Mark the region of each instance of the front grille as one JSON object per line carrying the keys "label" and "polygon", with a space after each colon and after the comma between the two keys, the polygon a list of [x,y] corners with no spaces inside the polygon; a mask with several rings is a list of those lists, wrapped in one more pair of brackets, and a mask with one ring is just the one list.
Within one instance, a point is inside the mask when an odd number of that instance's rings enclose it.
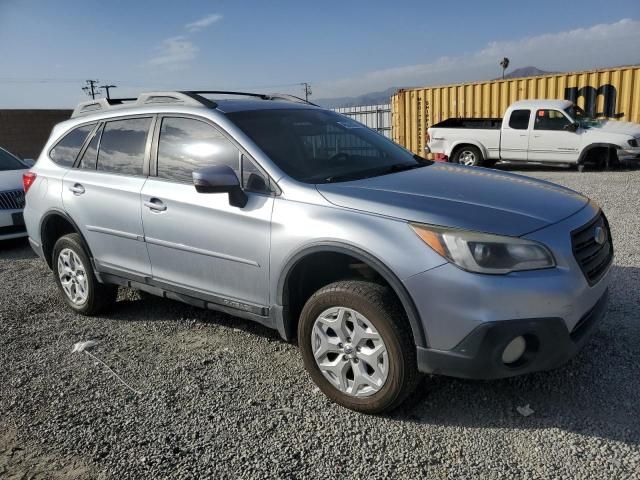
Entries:
{"label": "front grille", "polygon": [[25,198],[23,190],[12,190],[8,191],[4,191],[0,192],[0,210],[23,209],[25,205]]}
{"label": "front grille", "polygon": [[[572,232],[572,246],[574,255],[584,274],[587,280],[590,285],[596,284],[606,272],[613,259],[613,244],[611,239],[609,226],[606,217],[601,213],[584,226]],[[596,240],[599,234],[600,243]]]}

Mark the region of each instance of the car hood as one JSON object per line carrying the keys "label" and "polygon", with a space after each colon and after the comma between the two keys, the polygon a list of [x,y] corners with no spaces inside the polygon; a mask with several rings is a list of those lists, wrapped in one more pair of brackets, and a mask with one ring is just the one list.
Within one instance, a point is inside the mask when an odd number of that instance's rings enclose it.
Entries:
{"label": "car hood", "polygon": [[637,138],[640,137],[640,124],[629,122],[610,120],[599,121],[596,125],[591,126],[587,131],[592,133],[601,132],[619,134],[632,136]]}
{"label": "car hood", "polygon": [[506,235],[519,236],[555,223],[579,211],[589,202],[588,198],[569,189],[544,181],[483,168],[441,164],[434,164],[419,169],[349,182],[316,185],[318,190],[329,202],[339,206],[416,222]]}
{"label": "car hood", "polygon": [[15,190],[23,188],[23,184],[22,177],[23,173],[27,171],[27,169],[22,170],[10,170],[4,171],[0,170],[0,191]]}

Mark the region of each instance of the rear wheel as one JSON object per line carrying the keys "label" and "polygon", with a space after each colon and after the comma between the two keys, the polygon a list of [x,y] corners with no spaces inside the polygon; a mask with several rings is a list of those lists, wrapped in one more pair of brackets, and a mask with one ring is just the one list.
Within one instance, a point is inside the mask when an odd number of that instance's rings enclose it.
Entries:
{"label": "rear wheel", "polygon": [[453,162],[456,163],[467,166],[479,166],[483,164],[483,159],[481,151],[477,147],[470,145],[466,145],[459,148],[456,152],[453,158]]}
{"label": "rear wheel", "polygon": [[316,384],[331,400],[345,407],[365,413],[375,413],[395,409],[414,390],[420,378],[416,364],[416,350],[404,313],[397,301],[388,288],[371,282],[361,281],[339,281],[323,287],[309,299],[302,310],[298,332],[298,339],[305,367]]}
{"label": "rear wheel", "polygon": [[100,284],[96,278],[88,255],[84,248],[81,237],[76,232],[59,238],[53,248],[53,269],[56,282],[66,303],[76,312],[85,315],[93,315],[99,313],[115,302],[117,293],[117,286]]}

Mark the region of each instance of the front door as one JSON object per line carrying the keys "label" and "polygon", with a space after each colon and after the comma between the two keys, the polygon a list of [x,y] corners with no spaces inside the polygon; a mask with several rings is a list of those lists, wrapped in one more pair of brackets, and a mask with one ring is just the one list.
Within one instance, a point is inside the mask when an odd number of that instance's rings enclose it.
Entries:
{"label": "front door", "polygon": [[142,277],[150,277],[151,269],[142,227],[140,193],[146,180],[145,161],[148,134],[152,121],[151,117],[136,117],[111,121],[98,128],[81,158],[78,166],[68,171],[63,180],[62,200],[65,209],[78,226],[88,243],[99,270],[107,271],[115,270]]}
{"label": "front door", "polygon": [[576,163],[579,157],[580,138],[581,130],[575,132],[567,129],[573,123],[560,110],[550,109],[538,109],[535,114],[533,128],[531,132],[529,144],[529,161],[537,161],[559,163]]}
{"label": "front door", "polygon": [[[227,194],[205,194],[196,192],[192,182],[192,172],[201,167],[213,165],[230,165],[242,179],[239,149],[207,120],[187,117],[168,117],[161,118],[157,152],[157,176],[151,176],[142,189],[142,216],[147,246],[151,261],[153,279],[159,283],[199,293],[216,303],[262,314],[262,306],[268,305],[269,290],[268,285],[270,238],[270,227],[273,199],[268,190],[268,181],[246,182],[244,186],[259,185],[258,192],[245,187],[249,198],[247,205],[242,208],[231,206]],[[247,157],[243,162],[252,162]]]}

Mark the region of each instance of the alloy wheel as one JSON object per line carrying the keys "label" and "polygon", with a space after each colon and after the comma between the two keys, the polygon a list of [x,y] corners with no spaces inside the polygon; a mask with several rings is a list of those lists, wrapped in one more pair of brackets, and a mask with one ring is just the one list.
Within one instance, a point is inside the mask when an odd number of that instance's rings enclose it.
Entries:
{"label": "alloy wheel", "polygon": [[68,248],[64,248],[58,255],[58,274],[63,291],[72,302],[77,305],[82,305],[87,301],[89,288],[87,274],[84,266],[78,255],[72,250]]}
{"label": "alloy wheel", "polygon": [[338,306],[323,311],[315,320],[311,334],[311,345],[316,364],[326,379],[341,392],[354,397],[367,397],[376,393],[384,386],[389,370],[389,362],[387,348],[381,336],[370,321],[362,314],[350,308]]}

